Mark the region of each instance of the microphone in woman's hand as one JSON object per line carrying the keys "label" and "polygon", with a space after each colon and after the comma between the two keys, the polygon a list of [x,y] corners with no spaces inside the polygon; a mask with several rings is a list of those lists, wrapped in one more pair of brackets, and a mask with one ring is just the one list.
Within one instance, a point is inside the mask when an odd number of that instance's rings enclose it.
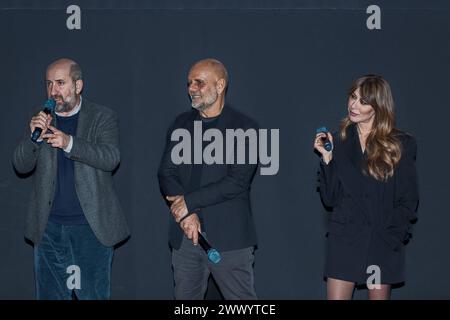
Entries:
{"label": "microphone in woman's hand", "polygon": [[325,133],[326,135],[326,137],[321,138],[323,142],[323,146],[325,150],[329,152],[333,149],[333,145],[331,141],[328,138],[328,129],[324,126],[323,126],[316,129],[316,134],[321,133]]}

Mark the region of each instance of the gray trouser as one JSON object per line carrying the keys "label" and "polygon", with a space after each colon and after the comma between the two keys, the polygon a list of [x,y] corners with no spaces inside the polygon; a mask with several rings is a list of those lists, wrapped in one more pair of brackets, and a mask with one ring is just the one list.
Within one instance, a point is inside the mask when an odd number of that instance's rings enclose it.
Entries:
{"label": "gray trouser", "polygon": [[253,300],[257,299],[254,287],[254,276],[253,271],[254,253],[254,248],[252,247],[236,250],[220,252],[222,258],[220,262],[216,264],[209,261],[205,252],[200,245],[194,246],[191,240],[184,236],[180,249],[176,250],[172,250],[172,264],[174,272],[175,292],[175,299],[180,300],[199,300],[203,299],[207,289],[208,279],[211,273],[224,298],[228,300]]}

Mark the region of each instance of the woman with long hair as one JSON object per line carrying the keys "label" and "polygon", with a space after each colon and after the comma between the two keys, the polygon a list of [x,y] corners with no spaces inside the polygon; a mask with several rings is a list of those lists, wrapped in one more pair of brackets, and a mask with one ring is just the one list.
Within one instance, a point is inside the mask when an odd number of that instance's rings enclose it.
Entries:
{"label": "woman with long hair", "polygon": [[[411,224],[417,219],[416,214],[419,199],[415,164],[416,152],[416,142],[412,136],[399,130],[395,126],[394,102],[389,84],[381,76],[368,75],[355,80],[348,93],[348,106],[347,115],[342,121],[339,133],[334,136],[330,133],[318,132],[314,141],[314,147],[321,156],[320,167],[320,193],[323,205],[333,208],[328,223],[326,263],[324,276],[327,280],[327,299],[351,299],[356,285],[367,284],[370,299],[390,299],[391,285],[404,282],[405,246],[411,235]],[[323,145],[327,138],[334,147],[328,152]]]}

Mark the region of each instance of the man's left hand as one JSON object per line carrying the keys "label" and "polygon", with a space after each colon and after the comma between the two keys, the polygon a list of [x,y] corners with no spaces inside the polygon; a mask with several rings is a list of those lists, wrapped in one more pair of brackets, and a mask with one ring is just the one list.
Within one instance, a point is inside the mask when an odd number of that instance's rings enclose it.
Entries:
{"label": "man's left hand", "polygon": [[66,149],[69,144],[70,140],[70,136],[59,130],[53,126],[49,125],[48,128],[54,133],[47,133],[42,136],[45,139],[47,139],[47,143],[51,144],[51,146],[57,148]]}
{"label": "man's left hand", "polygon": [[198,245],[198,235],[201,231],[201,225],[199,219],[199,218],[196,213],[194,213],[190,215],[180,223],[180,226],[183,230],[188,239],[191,239],[194,245]]}

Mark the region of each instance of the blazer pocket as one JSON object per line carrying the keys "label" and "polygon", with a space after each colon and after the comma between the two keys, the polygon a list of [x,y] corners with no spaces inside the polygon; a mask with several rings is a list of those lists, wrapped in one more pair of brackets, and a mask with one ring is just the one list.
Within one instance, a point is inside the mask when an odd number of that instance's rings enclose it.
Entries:
{"label": "blazer pocket", "polygon": [[408,228],[404,226],[400,227],[394,226],[390,226],[385,228],[383,231],[381,236],[393,251],[399,251],[401,247],[407,244],[409,240],[409,235]]}

